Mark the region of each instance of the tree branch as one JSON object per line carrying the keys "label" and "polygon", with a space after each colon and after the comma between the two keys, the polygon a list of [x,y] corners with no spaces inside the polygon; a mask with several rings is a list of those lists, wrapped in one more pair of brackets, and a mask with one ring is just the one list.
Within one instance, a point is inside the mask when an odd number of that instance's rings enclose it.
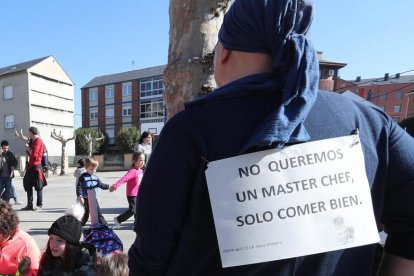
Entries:
{"label": "tree branch", "polygon": [[23,131],[24,130],[20,129],[20,135],[17,131],[16,129],[15,131],[15,135],[19,138],[26,142],[28,139],[23,133]]}
{"label": "tree branch", "polygon": [[74,140],[76,137],[76,133],[74,132],[72,137],[67,139],[66,141]]}

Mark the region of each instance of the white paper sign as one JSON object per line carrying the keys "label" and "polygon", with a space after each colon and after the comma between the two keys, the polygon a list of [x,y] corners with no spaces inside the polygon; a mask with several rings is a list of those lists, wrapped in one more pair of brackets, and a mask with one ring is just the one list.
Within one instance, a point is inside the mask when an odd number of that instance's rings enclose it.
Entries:
{"label": "white paper sign", "polygon": [[365,245],[380,242],[373,211],[370,190],[366,175],[363,154],[358,135],[354,135],[291,146],[281,150],[273,149],[216,161],[209,163],[206,175],[223,268],[228,267],[263,262],[307,255]]}

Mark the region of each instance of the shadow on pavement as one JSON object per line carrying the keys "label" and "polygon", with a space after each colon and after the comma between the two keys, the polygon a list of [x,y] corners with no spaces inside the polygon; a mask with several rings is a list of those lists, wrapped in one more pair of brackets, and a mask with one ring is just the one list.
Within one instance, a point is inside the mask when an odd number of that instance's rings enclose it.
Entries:
{"label": "shadow on pavement", "polygon": [[101,206],[101,210],[103,214],[120,214],[126,210],[127,208],[127,206],[119,208],[102,208]]}
{"label": "shadow on pavement", "polygon": [[117,230],[128,230],[132,231],[134,227],[134,223],[133,222],[129,223],[125,222],[121,224],[120,229],[114,229]]}
{"label": "shadow on pavement", "polygon": [[53,208],[47,209],[49,208],[41,208],[43,209],[39,212],[46,213],[44,212],[49,213],[60,213],[64,214],[65,210],[67,210],[67,208],[58,208],[60,209]]}
{"label": "shadow on pavement", "polygon": [[48,229],[38,228],[34,228],[36,229],[31,229],[27,231],[26,232],[30,235],[36,236],[39,235],[47,235]]}
{"label": "shadow on pavement", "polygon": [[[20,224],[21,223],[25,223],[28,222],[28,223],[32,222],[39,223],[45,222],[46,223],[52,223],[56,220],[25,220],[19,219]],[[42,229],[41,227],[40,229]]]}

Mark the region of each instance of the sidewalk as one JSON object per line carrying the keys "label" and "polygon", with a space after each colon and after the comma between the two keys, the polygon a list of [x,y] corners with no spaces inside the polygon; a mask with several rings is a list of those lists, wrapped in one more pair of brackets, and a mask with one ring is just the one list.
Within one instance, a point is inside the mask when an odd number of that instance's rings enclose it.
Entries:
{"label": "sidewalk", "polygon": [[[20,228],[28,232],[37,242],[42,252],[45,249],[48,239],[47,231],[53,222],[58,218],[63,215],[65,210],[75,203],[76,199],[75,184],[75,179],[72,175],[75,168],[68,168],[66,176],[53,175],[49,175],[48,179],[48,186],[43,189],[43,209],[40,211],[19,211],[27,204],[27,199],[26,194],[23,188],[23,179],[17,176],[14,180],[19,199],[22,205],[13,205],[19,216],[20,220]],[[115,192],[111,193],[102,189],[98,191],[98,199],[102,212],[110,227],[114,226],[113,217],[119,214],[128,207],[125,193],[126,183]],[[135,237],[135,232],[133,232],[133,218],[131,218],[122,224],[120,229],[115,231],[123,242],[124,246],[124,252],[127,252],[134,241]],[[116,172],[98,172],[97,174],[103,183],[112,184],[126,173],[124,171]],[[34,204],[36,201],[36,193],[34,193]],[[88,227],[89,223],[85,226]]]}

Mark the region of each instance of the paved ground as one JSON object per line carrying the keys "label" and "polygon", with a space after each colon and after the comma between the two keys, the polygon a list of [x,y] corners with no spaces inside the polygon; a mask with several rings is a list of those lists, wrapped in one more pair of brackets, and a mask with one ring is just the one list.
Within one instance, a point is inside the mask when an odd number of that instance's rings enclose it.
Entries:
{"label": "paved ground", "polygon": [[[47,232],[52,223],[58,218],[63,215],[65,210],[75,203],[76,198],[75,187],[75,178],[72,176],[74,169],[70,167],[66,176],[50,175],[48,179],[48,186],[43,189],[43,209],[40,211],[20,211],[21,208],[25,206],[27,202],[27,198],[23,188],[22,178],[16,178],[15,182],[20,202],[24,205],[13,205],[18,212],[20,220],[20,228],[32,235],[38,244],[41,251],[45,248],[48,238]],[[113,217],[122,212],[126,209],[128,205],[125,194],[126,185],[122,185],[117,191],[112,193],[102,190],[98,191],[98,200],[104,216],[110,226],[114,226]],[[127,252],[135,238],[135,232],[133,232],[133,218],[131,218],[122,224],[119,230],[115,230],[117,234],[124,243],[124,251]],[[103,183],[112,184],[118,179],[123,176],[125,172],[98,172],[97,174]],[[34,194],[34,204],[36,201],[36,194]]]}

